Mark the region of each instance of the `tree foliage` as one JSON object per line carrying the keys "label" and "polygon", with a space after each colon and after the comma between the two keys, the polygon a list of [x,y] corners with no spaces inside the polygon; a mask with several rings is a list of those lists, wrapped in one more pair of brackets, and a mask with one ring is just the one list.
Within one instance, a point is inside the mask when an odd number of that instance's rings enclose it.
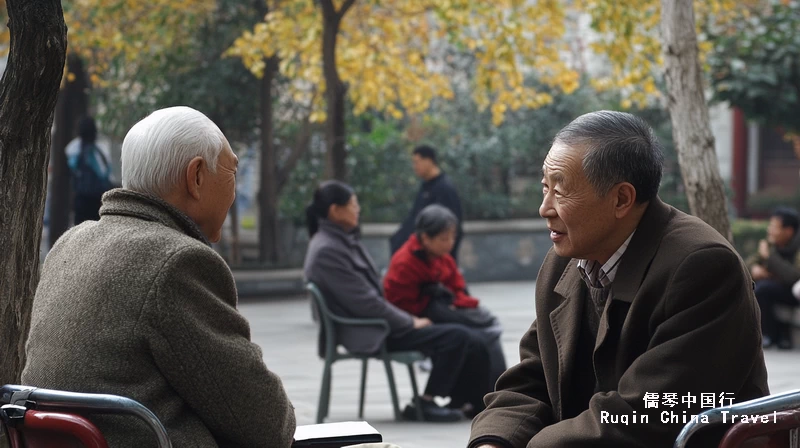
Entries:
{"label": "tree foliage", "polygon": [[[475,58],[477,68],[471,92],[476,103],[481,109],[491,108],[494,123],[499,125],[508,110],[539,107],[553,100],[549,93],[524,84],[525,70],[535,66],[542,83],[569,93],[578,87],[578,74],[559,58],[559,53],[568,49],[564,41],[565,11],[558,0],[545,0],[535,3],[506,0],[488,2],[469,0],[393,0],[367,1],[361,0],[354,3],[342,21],[338,38],[337,65],[341,78],[348,86],[348,92],[356,114],[371,110],[385,111],[395,118],[425,112],[434,98],[452,98],[454,93],[448,70],[447,47],[467,52]],[[246,66],[259,76],[263,70],[265,57],[280,56],[282,75],[295,81],[293,95],[299,101],[309,101],[311,86],[325,87],[321,59],[323,20],[321,8],[314,0],[278,1],[263,22],[243,34],[230,50],[230,54],[240,57]],[[325,121],[324,95],[318,95],[312,121]],[[336,2],[339,9],[344,1]]]}
{"label": "tree foliage", "polygon": [[[663,63],[660,38],[661,0],[583,0],[580,8],[591,16],[593,29],[598,32],[597,38],[590,46],[598,56],[606,58],[610,65],[610,72],[593,80],[593,84],[597,89],[621,91],[625,96],[621,106],[627,108],[634,104],[645,105],[660,94],[657,84]],[[750,4],[759,0],[695,0],[694,3],[698,33],[698,45],[702,62],[712,49],[712,44],[704,33],[700,33],[710,22],[726,24],[735,19],[735,13],[741,4]]]}
{"label": "tree foliage", "polygon": [[796,1],[771,0],[759,8],[742,8],[740,19],[714,29],[713,40],[715,47],[709,61],[714,98],[718,101],[726,101],[742,110],[749,119],[768,125],[783,128],[794,133],[800,133],[800,33],[800,3]]}
{"label": "tree foliage", "polygon": [[85,62],[93,85],[106,85],[117,83],[127,89],[132,96],[141,93],[135,80],[140,70],[149,63],[157,63],[169,53],[191,44],[195,29],[214,12],[216,2],[212,0],[154,0],[146,2],[131,0],[65,0],[63,4],[65,18],[69,31],[70,52],[78,53]]}
{"label": "tree foliage", "polygon": [[[662,61],[659,37],[660,0],[589,0],[528,2],[512,0],[489,2],[469,0],[358,0],[343,19],[337,62],[343,80],[348,83],[350,98],[357,114],[370,110],[386,111],[396,118],[426,111],[433,98],[452,98],[454,92],[449,67],[452,49],[474,57],[478,68],[472,80],[472,96],[480,109],[490,108],[494,125],[500,125],[507,112],[524,108],[538,108],[553,100],[549,91],[525,86],[523,80],[526,73],[535,72],[544,85],[568,93],[578,88],[578,71],[563,60],[570,49],[564,33],[567,27],[577,27],[577,17],[588,15],[596,35],[591,39],[592,51],[609,62],[609,70],[592,81],[595,88],[624,92],[622,107],[643,106],[660,95],[657,85]],[[263,22],[237,40],[229,54],[241,57],[245,65],[258,76],[263,69],[265,56],[278,55],[282,58],[281,74],[296,81],[294,95],[307,101],[309,86],[324,86],[321,61],[322,15],[318,3],[312,0],[280,1]],[[735,0],[696,0],[695,5],[700,30],[710,22],[725,24],[734,19],[739,3]],[[314,121],[325,121],[324,96],[320,95],[315,106]],[[699,44],[702,58],[712,49],[712,43],[701,32]],[[759,0],[746,0],[743,4],[753,4]]]}

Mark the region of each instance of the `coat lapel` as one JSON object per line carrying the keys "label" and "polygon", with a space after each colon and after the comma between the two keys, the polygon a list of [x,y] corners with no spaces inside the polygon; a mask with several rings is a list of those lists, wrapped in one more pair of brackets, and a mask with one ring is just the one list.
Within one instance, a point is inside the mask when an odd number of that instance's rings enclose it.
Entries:
{"label": "coat lapel", "polygon": [[555,413],[561,420],[563,409],[561,403],[565,402],[568,393],[567,388],[569,377],[572,373],[575,361],[577,345],[579,339],[581,318],[586,298],[584,285],[577,268],[577,260],[572,259],[568,264],[553,291],[566,299],[558,307],[551,312],[549,316],[557,347],[558,357],[558,385],[557,390],[560,396],[552,399],[555,408]]}
{"label": "coat lapel", "polygon": [[614,357],[602,355],[607,351],[614,352],[614,346],[619,340],[628,311],[638,290],[641,285],[659,246],[671,213],[671,208],[656,197],[651,201],[640,222],[634,235],[621,259],[617,273],[612,285],[612,295],[609,299],[600,320],[593,359],[597,376],[601,386],[608,380],[613,368],[609,363],[613,362]]}

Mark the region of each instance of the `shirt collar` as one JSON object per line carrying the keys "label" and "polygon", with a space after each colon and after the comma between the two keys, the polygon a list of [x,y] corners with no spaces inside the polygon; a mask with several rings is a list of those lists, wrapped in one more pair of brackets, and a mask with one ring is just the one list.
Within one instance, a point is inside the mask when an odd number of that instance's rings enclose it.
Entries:
{"label": "shirt collar", "polygon": [[578,268],[582,278],[589,286],[606,288],[610,286],[615,279],[621,257],[625,252],[635,232],[635,229],[609,259],[608,261],[601,266],[599,262],[592,260],[582,259],[578,260]]}

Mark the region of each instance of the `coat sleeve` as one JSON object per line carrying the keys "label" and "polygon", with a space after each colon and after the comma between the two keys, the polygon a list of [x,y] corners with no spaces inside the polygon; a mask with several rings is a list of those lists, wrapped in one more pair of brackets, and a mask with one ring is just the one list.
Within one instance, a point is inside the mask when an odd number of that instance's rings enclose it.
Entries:
{"label": "coat sleeve", "polygon": [[471,431],[469,448],[473,448],[492,441],[516,448],[524,448],[537,432],[553,422],[553,413],[547,389],[544,372],[538,345],[537,323],[535,320],[520,342],[520,363],[512,367],[500,376],[495,391],[486,395],[485,400],[487,408],[474,419]]}
{"label": "coat sleeve", "polygon": [[442,284],[454,293],[455,297],[453,304],[458,307],[463,308],[476,308],[479,304],[479,300],[468,295],[466,291],[466,283],[455,261],[451,256],[447,255],[445,259],[448,270],[448,276],[442,280]]}
{"label": "coat sleeve", "polygon": [[316,257],[312,280],[334,295],[336,301],[351,317],[362,318],[378,318],[385,319],[388,323],[392,333],[405,332],[413,327],[413,320],[411,315],[385,300],[381,295],[379,290],[354,270],[344,254],[340,253],[333,248],[326,247],[320,250]]}
{"label": "coat sleeve", "polygon": [[419,277],[409,265],[397,257],[394,257],[386,275],[383,284],[385,297],[389,302],[402,309],[413,314],[417,314],[425,305],[421,303],[420,290],[421,282]]}
{"label": "coat sleeve", "polygon": [[793,260],[787,260],[782,257],[772,248],[770,254],[765,263],[767,271],[777,280],[788,287],[790,287],[800,279],[800,251],[797,252]]}
{"label": "coat sleeve", "polygon": [[[663,423],[665,408],[645,409],[645,393],[676,393],[680,397],[690,394],[697,397],[710,393],[715,393],[718,408],[720,394],[739,392],[764,358],[760,345],[759,312],[750,288],[750,280],[737,256],[727,247],[714,247],[697,251],[686,257],[677,268],[651,321],[653,327],[649,344],[645,352],[633,361],[622,375],[617,390],[598,393],[591,398],[588,409],[577,416],[545,427],[533,436],[529,446],[566,447],[594,447],[600,439],[608,446],[671,446],[683,425],[683,421]],[[635,411],[639,417],[647,413],[649,422],[626,425],[603,422],[602,415],[632,416]],[[689,415],[699,413],[700,398],[694,406],[679,405],[670,409],[680,416],[685,409]],[[765,373],[763,395],[767,394]]]}
{"label": "coat sleeve", "polygon": [[145,303],[140,324],[144,327],[155,363],[166,379],[184,400],[187,406],[202,420],[222,446],[266,446],[287,448],[291,445],[296,426],[295,413],[279,377],[265,366],[260,348],[250,341],[249,323],[236,309],[236,291],[230,271],[222,259],[204,248],[192,247],[175,252],[164,265],[156,279]]}

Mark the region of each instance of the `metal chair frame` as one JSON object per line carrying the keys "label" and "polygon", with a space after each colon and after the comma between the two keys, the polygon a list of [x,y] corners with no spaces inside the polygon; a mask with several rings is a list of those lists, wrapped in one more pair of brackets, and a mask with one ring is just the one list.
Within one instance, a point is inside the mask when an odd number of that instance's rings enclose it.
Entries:
{"label": "metal chair frame", "polygon": [[358,319],[341,317],[332,313],[327,306],[323,295],[320,290],[313,282],[309,282],[306,286],[312,297],[317,308],[321,327],[320,331],[324,332],[325,344],[324,368],[317,415],[317,423],[322,423],[328,415],[329,410],[332,375],[332,367],[335,362],[348,359],[356,359],[362,362],[358,418],[362,419],[365,399],[367,370],[369,359],[377,359],[383,362],[389,384],[395,419],[402,420],[402,414],[400,410],[395,380],[391,364],[392,361],[405,364],[408,368],[418,421],[425,420],[419,402],[419,396],[414,367],[414,362],[425,359],[425,355],[417,351],[409,351],[391,352],[387,350],[385,344],[381,345],[380,349],[376,354],[366,355],[346,353],[341,353],[337,350],[338,344],[336,337],[335,325],[357,326],[376,326],[385,328],[388,332],[390,328],[388,322],[383,319]]}
{"label": "metal chair frame", "polygon": [[[768,423],[760,422],[738,422],[729,428],[721,440],[718,448],[736,448],[741,446],[746,442],[760,436],[769,436],[768,446],[774,446],[772,442],[776,445],[781,446],[797,446],[800,429],[800,408],[795,410],[776,412],[774,416],[775,421],[772,421],[773,416],[765,414],[770,420]],[[791,445],[790,441],[794,443],[796,445]]]}
{"label": "metal chair frame", "polygon": [[159,448],[171,448],[172,445],[167,434],[166,430],[155,414],[140,403],[132,399],[116,395],[80,393],[36,388],[28,386],[14,385],[5,385],[0,390],[0,404],[20,406],[30,410],[75,413],[111,414],[130,415],[143,420],[154,433]]}
{"label": "metal chair frame", "polygon": [[[736,414],[759,415],[768,413],[786,411],[800,408],[800,390],[790,391],[759,398],[736,404],[707,410],[699,414],[698,418],[685,425],[676,439],[673,448],[685,448],[687,445],[691,436],[701,429],[709,426],[723,424],[723,418],[730,414]],[[703,416],[707,416],[707,423],[703,423],[704,419]],[[729,414],[722,414],[726,412]]]}

